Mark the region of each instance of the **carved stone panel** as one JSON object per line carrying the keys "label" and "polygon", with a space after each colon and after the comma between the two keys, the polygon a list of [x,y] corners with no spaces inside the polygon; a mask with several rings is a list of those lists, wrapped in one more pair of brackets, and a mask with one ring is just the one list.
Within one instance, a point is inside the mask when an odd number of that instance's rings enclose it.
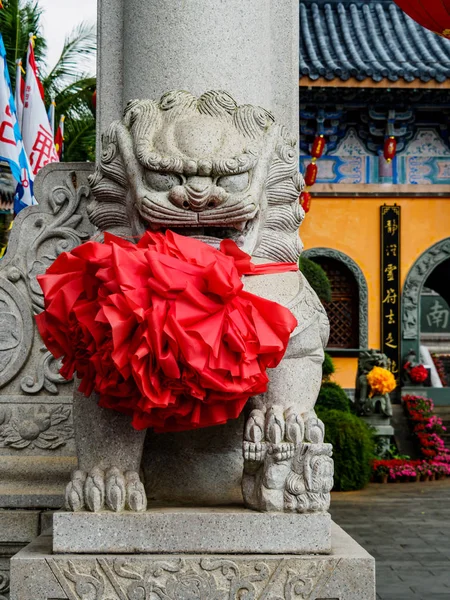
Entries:
{"label": "carved stone panel", "polygon": [[302,556],[281,554],[267,555],[229,554],[214,555],[170,554],[140,555],[76,554],[53,554],[51,550],[52,536],[41,536],[11,560],[11,600],[310,600],[375,600],[375,560],[338,526],[333,527],[333,555],[314,555]]}
{"label": "carved stone panel", "polygon": [[[2,397],[9,394],[40,395],[59,395],[61,386],[66,383],[58,374],[58,365],[44,347],[37,333],[33,317],[44,308],[43,296],[36,277],[44,272],[60,253],[72,249],[90,237],[95,232],[86,215],[86,206],[90,196],[87,179],[94,167],[88,164],[58,164],[49,166],[42,170],[36,181],[35,192],[39,205],[22,211],[14,223],[6,256],[0,263],[0,386]],[[71,391],[62,388],[61,392],[70,396]]]}
{"label": "carved stone panel", "polygon": [[[87,163],[77,164],[51,164],[40,172],[35,183],[35,194],[39,204],[22,211],[14,222],[6,255],[0,262],[0,508],[58,507],[62,505],[64,487],[75,464],[75,447],[72,420],[72,395],[73,383],[65,381],[59,374],[59,364],[46,349],[37,331],[33,317],[44,308],[43,296],[36,277],[44,272],[60,253],[72,249],[93,235],[95,230],[87,218],[86,209],[91,193],[87,182],[94,166]],[[0,596],[4,595],[5,581],[0,578]]]}

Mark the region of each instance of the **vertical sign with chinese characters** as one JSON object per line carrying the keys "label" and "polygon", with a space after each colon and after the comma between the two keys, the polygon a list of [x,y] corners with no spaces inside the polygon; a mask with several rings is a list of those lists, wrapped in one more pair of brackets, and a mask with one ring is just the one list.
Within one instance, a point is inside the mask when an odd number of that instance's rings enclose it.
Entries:
{"label": "vertical sign with chinese characters", "polygon": [[389,358],[390,369],[399,383],[401,357],[400,304],[401,306],[400,275],[400,207],[396,205],[391,206],[383,205],[381,209],[381,337],[381,350]]}

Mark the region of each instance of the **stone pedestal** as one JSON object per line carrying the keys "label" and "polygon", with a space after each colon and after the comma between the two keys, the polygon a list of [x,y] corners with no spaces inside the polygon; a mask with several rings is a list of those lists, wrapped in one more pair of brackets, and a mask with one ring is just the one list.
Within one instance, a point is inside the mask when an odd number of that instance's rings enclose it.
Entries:
{"label": "stone pedestal", "polygon": [[134,513],[126,512],[117,514],[107,510],[99,513],[81,512],[76,513],[62,512],[54,514],[54,527],[53,548],[54,552],[75,553],[203,553],[207,554],[220,553],[282,554],[286,553],[303,554],[322,554],[331,552],[331,516],[327,513],[304,514],[288,513],[261,513],[238,507],[220,508],[169,508],[151,509],[144,513]]}
{"label": "stone pedestal", "polygon": [[223,554],[207,555],[187,554],[119,555],[98,554],[82,555],[52,553],[52,536],[41,536],[14,557],[11,566],[12,587],[11,600],[126,600],[130,599],[149,600],[163,599],[168,600],[212,600],[218,598],[257,598],[271,600],[301,598],[312,600],[375,600],[375,560],[337,525],[333,524],[332,535],[332,554],[299,556],[291,554]]}
{"label": "stone pedestal", "polygon": [[383,415],[371,415],[362,417],[374,430],[374,434],[378,442],[380,451],[382,456],[388,455],[394,434],[394,429],[390,422],[390,418]]}

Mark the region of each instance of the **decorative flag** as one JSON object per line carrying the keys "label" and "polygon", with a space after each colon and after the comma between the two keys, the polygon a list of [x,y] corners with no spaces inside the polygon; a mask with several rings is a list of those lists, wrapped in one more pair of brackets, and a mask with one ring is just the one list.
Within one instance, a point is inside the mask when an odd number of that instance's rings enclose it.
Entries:
{"label": "decorative flag", "polygon": [[54,99],[52,99],[48,112],[48,118],[53,136],[54,136],[55,132],[55,117],[56,103]]}
{"label": "decorative flag", "polygon": [[17,115],[17,119],[19,124],[20,130],[22,127],[23,110],[24,102],[25,86],[25,82],[22,74],[24,72],[21,59],[16,60],[16,77],[15,100]]}
{"label": "decorative flag", "polygon": [[18,183],[14,210],[17,214],[21,209],[37,203],[33,197],[32,184],[32,180],[30,176],[29,165],[25,150],[23,144],[20,130],[16,115],[16,110],[6,59],[6,52],[2,37],[0,33],[0,159],[8,162],[13,176]]}
{"label": "decorative flag", "polygon": [[57,153],[54,145],[53,136],[43,98],[43,88],[38,76],[38,72],[34,54],[34,47],[33,36],[30,34],[30,39],[27,58],[26,80],[22,130],[24,146],[30,162],[32,178],[36,176],[40,169],[50,163],[59,161]]}
{"label": "decorative flag", "polygon": [[60,119],[58,130],[57,130],[55,138],[55,147],[58,154],[59,160],[62,160],[63,151],[64,137],[64,127],[65,117],[63,114]]}

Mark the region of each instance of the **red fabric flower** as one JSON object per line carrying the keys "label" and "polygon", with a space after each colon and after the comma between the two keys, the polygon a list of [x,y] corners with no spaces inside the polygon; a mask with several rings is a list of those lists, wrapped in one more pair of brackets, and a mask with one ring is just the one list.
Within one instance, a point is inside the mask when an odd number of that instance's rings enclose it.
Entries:
{"label": "red fabric flower", "polygon": [[55,357],[63,357],[61,373],[67,380],[76,373],[81,380],[80,389],[86,395],[98,392],[101,406],[132,415],[132,424],[137,429],[152,427],[157,431],[177,431],[219,424],[238,417],[249,397],[266,391],[268,380],[266,369],[276,367],[284,355],[291,333],[298,323],[289,310],[277,304],[245,292],[241,280],[243,274],[272,273],[298,269],[294,263],[252,265],[250,258],[229,240],[224,241],[219,251],[197,240],[169,232],[165,234],[147,232],[136,245],[106,233],[104,243],[89,242],[59,256],[46,273],[38,278],[44,293],[46,310],[37,317],[38,328],[45,343]]}

